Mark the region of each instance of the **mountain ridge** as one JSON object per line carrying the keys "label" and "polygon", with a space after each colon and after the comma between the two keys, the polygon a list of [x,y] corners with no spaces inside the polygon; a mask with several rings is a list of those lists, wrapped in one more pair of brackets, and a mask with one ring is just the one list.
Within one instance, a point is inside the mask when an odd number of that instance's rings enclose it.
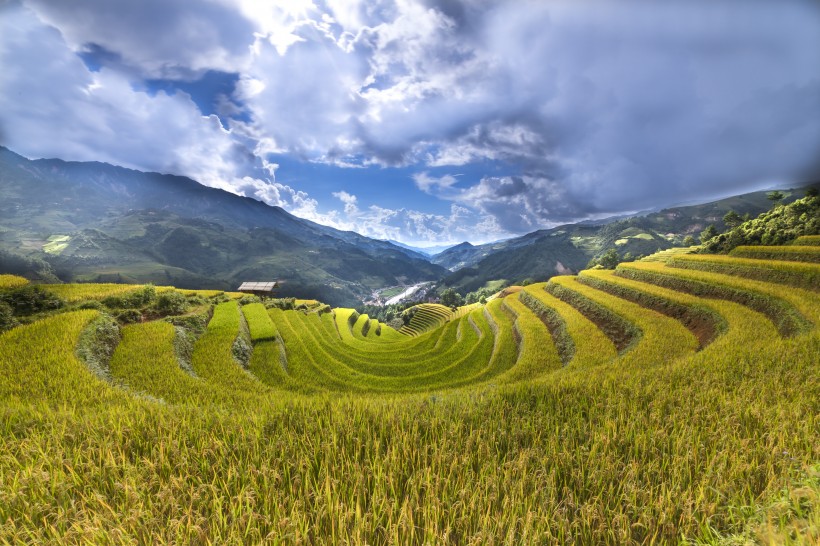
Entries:
{"label": "mountain ridge", "polygon": [[[532,232],[522,236],[490,244],[470,246],[458,245],[434,257],[432,261],[449,269],[451,273],[440,282],[439,287],[453,288],[462,293],[499,285],[513,284],[530,280],[543,281],[553,276],[577,272],[586,267],[590,260],[610,248],[615,248],[621,256],[637,257],[675,246],[682,246],[684,237],[690,235],[697,239],[701,231],[713,223],[721,232],[727,227],[722,218],[730,210],[754,217],[772,207],[767,191],[757,191],[699,204],[667,208],[614,220],[604,224],[581,222]],[[786,204],[800,197],[804,189],[818,185],[813,183],[784,191]]]}
{"label": "mountain ridge", "polygon": [[279,207],[203,185],[187,177],[158,173],[149,173],[99,162],[74,162],[57,159],[28,159],[0,146],[0,249],[13,255],[41,259],[51,264],[61,279],[75,281],[106,280],[176,284],[184,287],[230,289],[240,281],[272,278],[284,281],[282,293],[320,298],[338,305],[356,305],[376,288],[438,279],[446,270],[429,262],[426,256],[392,244],[298,218]]}

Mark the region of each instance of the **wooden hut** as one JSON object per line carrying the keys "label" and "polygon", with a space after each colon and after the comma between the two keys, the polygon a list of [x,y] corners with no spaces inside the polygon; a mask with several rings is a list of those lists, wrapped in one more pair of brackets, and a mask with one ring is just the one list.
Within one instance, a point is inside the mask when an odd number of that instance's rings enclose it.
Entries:
{"label": "wooden hut", "polygon": [[243,282],[238,289],[239,292],[256,295],[263,298],[269,297],[273,297],[275,291],[278,286],[278,281],[251,281],[249,282]]}

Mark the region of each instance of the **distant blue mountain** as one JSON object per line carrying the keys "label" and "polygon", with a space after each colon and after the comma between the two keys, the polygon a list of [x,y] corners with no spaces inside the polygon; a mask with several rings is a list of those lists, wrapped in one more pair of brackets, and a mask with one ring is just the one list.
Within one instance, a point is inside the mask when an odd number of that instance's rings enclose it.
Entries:
{"label": "distant blue mountain", "polygon": [[410,245],[394,240],[389,239],[385,241],[394,245],[431,257],[447,250],[456,245],[439,245],[424,247],[419,247]]}

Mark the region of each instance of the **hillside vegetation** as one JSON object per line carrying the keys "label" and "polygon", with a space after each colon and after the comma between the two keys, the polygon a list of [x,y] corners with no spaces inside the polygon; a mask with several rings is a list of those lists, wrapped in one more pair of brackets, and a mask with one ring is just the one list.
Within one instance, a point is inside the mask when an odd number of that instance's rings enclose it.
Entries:
{"label": "hillside vegetation", "polygon": [[279,286],[282,295],[318,298],[333,304],[355,306],[378,288],[437,280],[446,270],[429,262],[426,255],[350,232],[344,232],[295,217],[278,207],[202,185],[185,177],[135,171],[101,163],[66,162],[52,159],[28,160],[0,146],[0,270],[47,282],[150,283],[186,288],[230,290],[249,280],[287,280]]}
{"label": "hillside vegetation", "polygon": [[820,531],[820,264],[808,259],[820,247],[812,237],[742,257],[673,254],[664,261],[624,262],[614,270],[590,270],[529,285],[456,310],[431,304],[416,307],[401,333],[357,311],[307,302],[260,301],[240,295],[146,287],[119,292],[106,285],[38,287],[40,307],[23,307],[16,295],[32,289],[23,278],[0,275],[0,292],[14,321],[0,337],[0,543],[359,544],[817,544]]}
{"label": "hillside vegetation", "polygon": [[790,242],[802,236],[820,236],[820,198],[814,190],[812,194],[788,204],[776,206],[771,210],[762,214],[758,217],[744,222],[739,225],[704,242],[705,251],[713,252],[728,252],[738,247],[746,245],[782,245]]}
{"label": "hillside vegetation", "polygon": [[[505,285],[518,284],[528,279],[545,281],[554,276],[577,272],[588,267],[592,260],[597,260],[614,251],[619,259],[628,261],[652,254],[656,251],[697,244],[687,238],[699,239],[702,232],[712,225],[716,233],[732,229],[731,218],[757,217],[773,208],[767,192],[760,191],[697,205],[675,207],[622,219],[564,225],[499,242],[475,246],[467,244],[458,245],[435,256],[432,261],[454,271],[439,282],[440,288],[451,287],[464,294],[498,283]],[[752,233],[758,235],[738,244],[780,244],[801,234],[800,229],[808,229],[805,234],[816,233],[818,213],[815,205],[807,206],[803,195],[814,190],[810,187],[783,192],[783,205],[768,213],[773,217],[786,217],[786,221],[776,223],[767,218],[746,223]],[[806,228],[800,228],[799,217],[807,220]],[[764,230],[758,227],[762,222],[768,225]],[[762,231],[769,233],[764,238],[758,234]]]}

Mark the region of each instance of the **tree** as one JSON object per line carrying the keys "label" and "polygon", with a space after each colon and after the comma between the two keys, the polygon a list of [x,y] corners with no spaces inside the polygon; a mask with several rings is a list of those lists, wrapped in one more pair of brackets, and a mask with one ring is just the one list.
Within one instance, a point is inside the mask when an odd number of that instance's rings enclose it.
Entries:
{"label": "tree", "polygon": [[12,328],[18,324],[17,321],[13,315],[13,311],[12,307],[3,301],[0,301],[0,332]]}
{"label": "tree", "polygon": [[401,316],[402,321],[404,325],[408,325],[411,321],[416,312],[417,308],[414,306],[404,311]]}
{"label": "tree", "polygon": [[809,197],[817,197],[818,195],[818,188],[814,187],[810,187],[806,192],[806,196]]}
{"label": "tree", "polygon": [[451,309],[455,309],[461,305],[463,305],[463,299],[461,295],[452,288],[448,288],[441,293],[440,298],[440,303],[451,308]]}
{"label": "tree", "polygon": [[723,218],[724,223],[729,227],[733,228],[739,225],[743,222],[743,218],[736,212],[731,210],[725,214]]}
{"label": "tree", "polygon": [[785,194],[783,192],[775,190],[767,193],[767,198],[776,204],[778,203],[785,198]]}
{"label": "tree", "polygon": [[712,223],[702,231],[700,235],[700,239],[701,243],[705,243],[715,237],[718,233],[714,225]]}
{"label": "tree", "polygon": [[611,248],[598,258],[598,264],[607,269],[615,269],[620,262],[620,259],[617,252],[614,248]]}
{"label": "tree", "polygon": [[692,235],[687,235],[683,240],[683,245],[686,246],[693,246],[697,243]]}

